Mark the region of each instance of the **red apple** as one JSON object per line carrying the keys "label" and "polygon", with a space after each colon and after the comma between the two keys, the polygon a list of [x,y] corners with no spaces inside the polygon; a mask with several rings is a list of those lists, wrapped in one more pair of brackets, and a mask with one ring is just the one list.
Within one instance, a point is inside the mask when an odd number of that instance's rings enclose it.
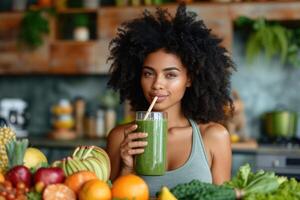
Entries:
{"label": "red apple", "polygon": [[13,185],[15,187],[16,187],[18,183],[23,182],[26,186],[28,189],[29,187],[30,189],[32,176],[30,170],[26,167],[22,165],[18,165],[10,169],[6,174],[5,178],[10,181]]}
{"label": "red apple", "polygon": [[34,175],[34,183],[36,184],[40,182],[44,183],[45,187],[46,186],[50,184],[60,183],[64,182],[65,177],[64,173],[62,169],[58,167],[51,167],[47,168],[43,167],[37,170]]}

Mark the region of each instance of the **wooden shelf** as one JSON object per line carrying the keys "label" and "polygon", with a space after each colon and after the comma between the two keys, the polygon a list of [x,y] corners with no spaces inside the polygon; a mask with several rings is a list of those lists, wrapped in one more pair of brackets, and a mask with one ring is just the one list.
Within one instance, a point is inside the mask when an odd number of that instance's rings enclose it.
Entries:
{"label": "wooden shelf", "polygon": [[[33,73],[80,74],[100,74],[107,73],[109,67],[106,61],[109,54],[108,49],[109,42],[116,35],[117,29],[122,22],[141,16],[142,12],[146,9],[150,11],[155,11],[157,5],[151,6],[126,6],[122,7],[110,6],[102,7],[98,9],[80,9],[75,8],[58,10],[59,15],[82,13],[86,13],[92,15],[96,18],[94,26],[96,30],[93,36],[96,39],[85,42],[81,42],[69,40],[64,40],[59,38],[57,32],[57,25],[53,19],[50,23],[51,30],[49,38],[43,47],[37,50],[39,52],[27,52],[25,56],[17,50],[16,43],[10,42],[5,44],[5,41],[11,41],[11,39],[3,38],[3,35],[12,35],[7,33],[11,30],[17,31],[23,12],[0,13],[0,46],[3,55],[9,55],[4,59],[0,55],[0,74],[12,73],[21,74]],[[213,33],[223,39],[223,45],[231,52],[233,37],[233,22],[240,16],[247,16],[253,18],[264,17],[268,20],[300,20],[300,1],[267,1],[265,2],[242,2],[230,3],[208,2],[198,2],[187,5],[187,9],[198,13],[200,19],[204,21],[208,28],[212,29]],[[159,6],[168,10],[171,14],[175,14],[178,4],[172,3]],[[68,55],[83,57],[72,62],[73,57]],[[28,70],[18,70],[19,65]],[[40,69],[36,66],[45,66]]]}
{"label": "wooden shelf", "polygon": [[99,41],[97,40],[81,41],[68,40],[58,39],[51,43],[51,45],[76,45],[74,46],[80,45],[78,46],[83,45],[93,45],[97,43]]}
{"label": "wooden shelf", "polygon": [[58,8],[57,13],[62,14],[70,14],[85,13],[97,13],[98,11],[98,9],[94,9],[78,8],[68,8],[64,9],[59,9]]}

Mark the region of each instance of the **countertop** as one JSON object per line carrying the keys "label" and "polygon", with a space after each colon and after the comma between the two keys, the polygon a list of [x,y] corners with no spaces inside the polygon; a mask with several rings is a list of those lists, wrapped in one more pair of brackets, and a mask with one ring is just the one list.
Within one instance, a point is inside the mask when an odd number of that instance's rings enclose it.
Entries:
{"label": "countertop", "polygon": [[102,138],[93,138],[89,139],[87,138],[83,138],[68,140],[56,140],[44,137],[40,137],[34,136],[36,137],[30,137],[28,138],[31,146],[43,148],[47,148],[52,149],[52,148],[63,149],[71,149],[75,148],[79,146],[85,146],[94,145],[99,146],[103,148],[106,146],[106,139]]}
{"label": "countertop", "polygon": [[234,143],[232,145],[232,152],[235,154],[264,154],[283,155],[295,155],[299,156],[300,154],[300,146],[286,145],[278,145],[274,144],[266,145],[262,145],[258,144],[255,140],[248,140],[250,141]]}
{"label": "countertop", "polygon": [[[250,140],[245,142],[232,143],[232,150],[233,154],[245,154],[254,155],[259,153],[262,154],[274,154],[279,155],[281,154],[300,155],[300,148],[294,147],[284,146],[264,145],[260,145],[254,140]],[[30,145],[35,147],[53,149],[53,150],[58,149],[73,149],[78,146],[87,145],[96,145],[105,148],[106,144],[106,138],[99,138],[87,139],[87,138],[68,140],[55,140],[42,137],[38,137],[29,137]]]}

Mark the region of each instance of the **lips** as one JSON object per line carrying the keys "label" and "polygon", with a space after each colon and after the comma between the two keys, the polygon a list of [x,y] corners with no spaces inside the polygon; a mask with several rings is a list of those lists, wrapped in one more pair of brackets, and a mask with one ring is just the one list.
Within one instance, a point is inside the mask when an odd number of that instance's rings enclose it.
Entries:
{"label": "lips", "polygon": [[151,94],[150,96],[152,100],[153,100],[156,95],[158,98],[156,102],[157,103],[159,103],[165,100],[168,96],[168,95],[159,94],[153,95]]}

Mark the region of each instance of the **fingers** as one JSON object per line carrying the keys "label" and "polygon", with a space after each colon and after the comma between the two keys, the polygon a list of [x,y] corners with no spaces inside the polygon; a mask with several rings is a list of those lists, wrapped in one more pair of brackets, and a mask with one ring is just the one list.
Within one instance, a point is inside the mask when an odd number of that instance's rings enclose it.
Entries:
{"label": "fingers", "polygon": [[125,137],[122,143],[121,144],[120,152],[122,157],[125,158],[128,156],[130,156],[143,153],[144,151],[144,147],[147,146],[147,141],[141,140],[147,137],[147,133],[139,132],[132,132],[137,129],[137,125],[135,124],[129,127],[124,130],[124,137]]}
{"label": "fingers", "polygon": [[[135,140],[139,138],[144,138],[148,135],[145,133],[132,133],[128,135],[128,136],[121,145],[121,154],[123,150],[124,151],[128,151],[129,156],[130,155],[133,155],[137,153],[138,153],[142,152],[139,150],[138,149],[142,148],[143,149],[146,145],[147,147],[147,141],[139,140]],[[132,150],[138,150],[138,151],[130,151]]]}
{"label": "fingers", "polygon": [[129,149],[128,152],[129,155],[135,155],[140,154],[144,152],[144,149]]}
{"label": "fingers", "polygon": [[128,145],[129,148],[134,148],[143,147],[147,146],[147,141],[132,141],[134,142],[129,142]]}
{"label": "fingers", "polygon": [[124,158],[129,157],[127,156],[132,156],[143,153],[144,151],[144,149],[142,148],[138,148],[140,149],[122,149],[121,152],[121,157]]}
{"label": "fingers", "polygon": [[134,125],[130,126],[124,130],[124,136],[126,137],[128,134],[137,129],[137,125],[136,124],[132,124]]}
{"label": "fingers", "polygon": [[139,132],[135,133],[131,133],[127,135],[127,139],[131,141],[132,140],[142,139],[147,137],[147,133]]}

